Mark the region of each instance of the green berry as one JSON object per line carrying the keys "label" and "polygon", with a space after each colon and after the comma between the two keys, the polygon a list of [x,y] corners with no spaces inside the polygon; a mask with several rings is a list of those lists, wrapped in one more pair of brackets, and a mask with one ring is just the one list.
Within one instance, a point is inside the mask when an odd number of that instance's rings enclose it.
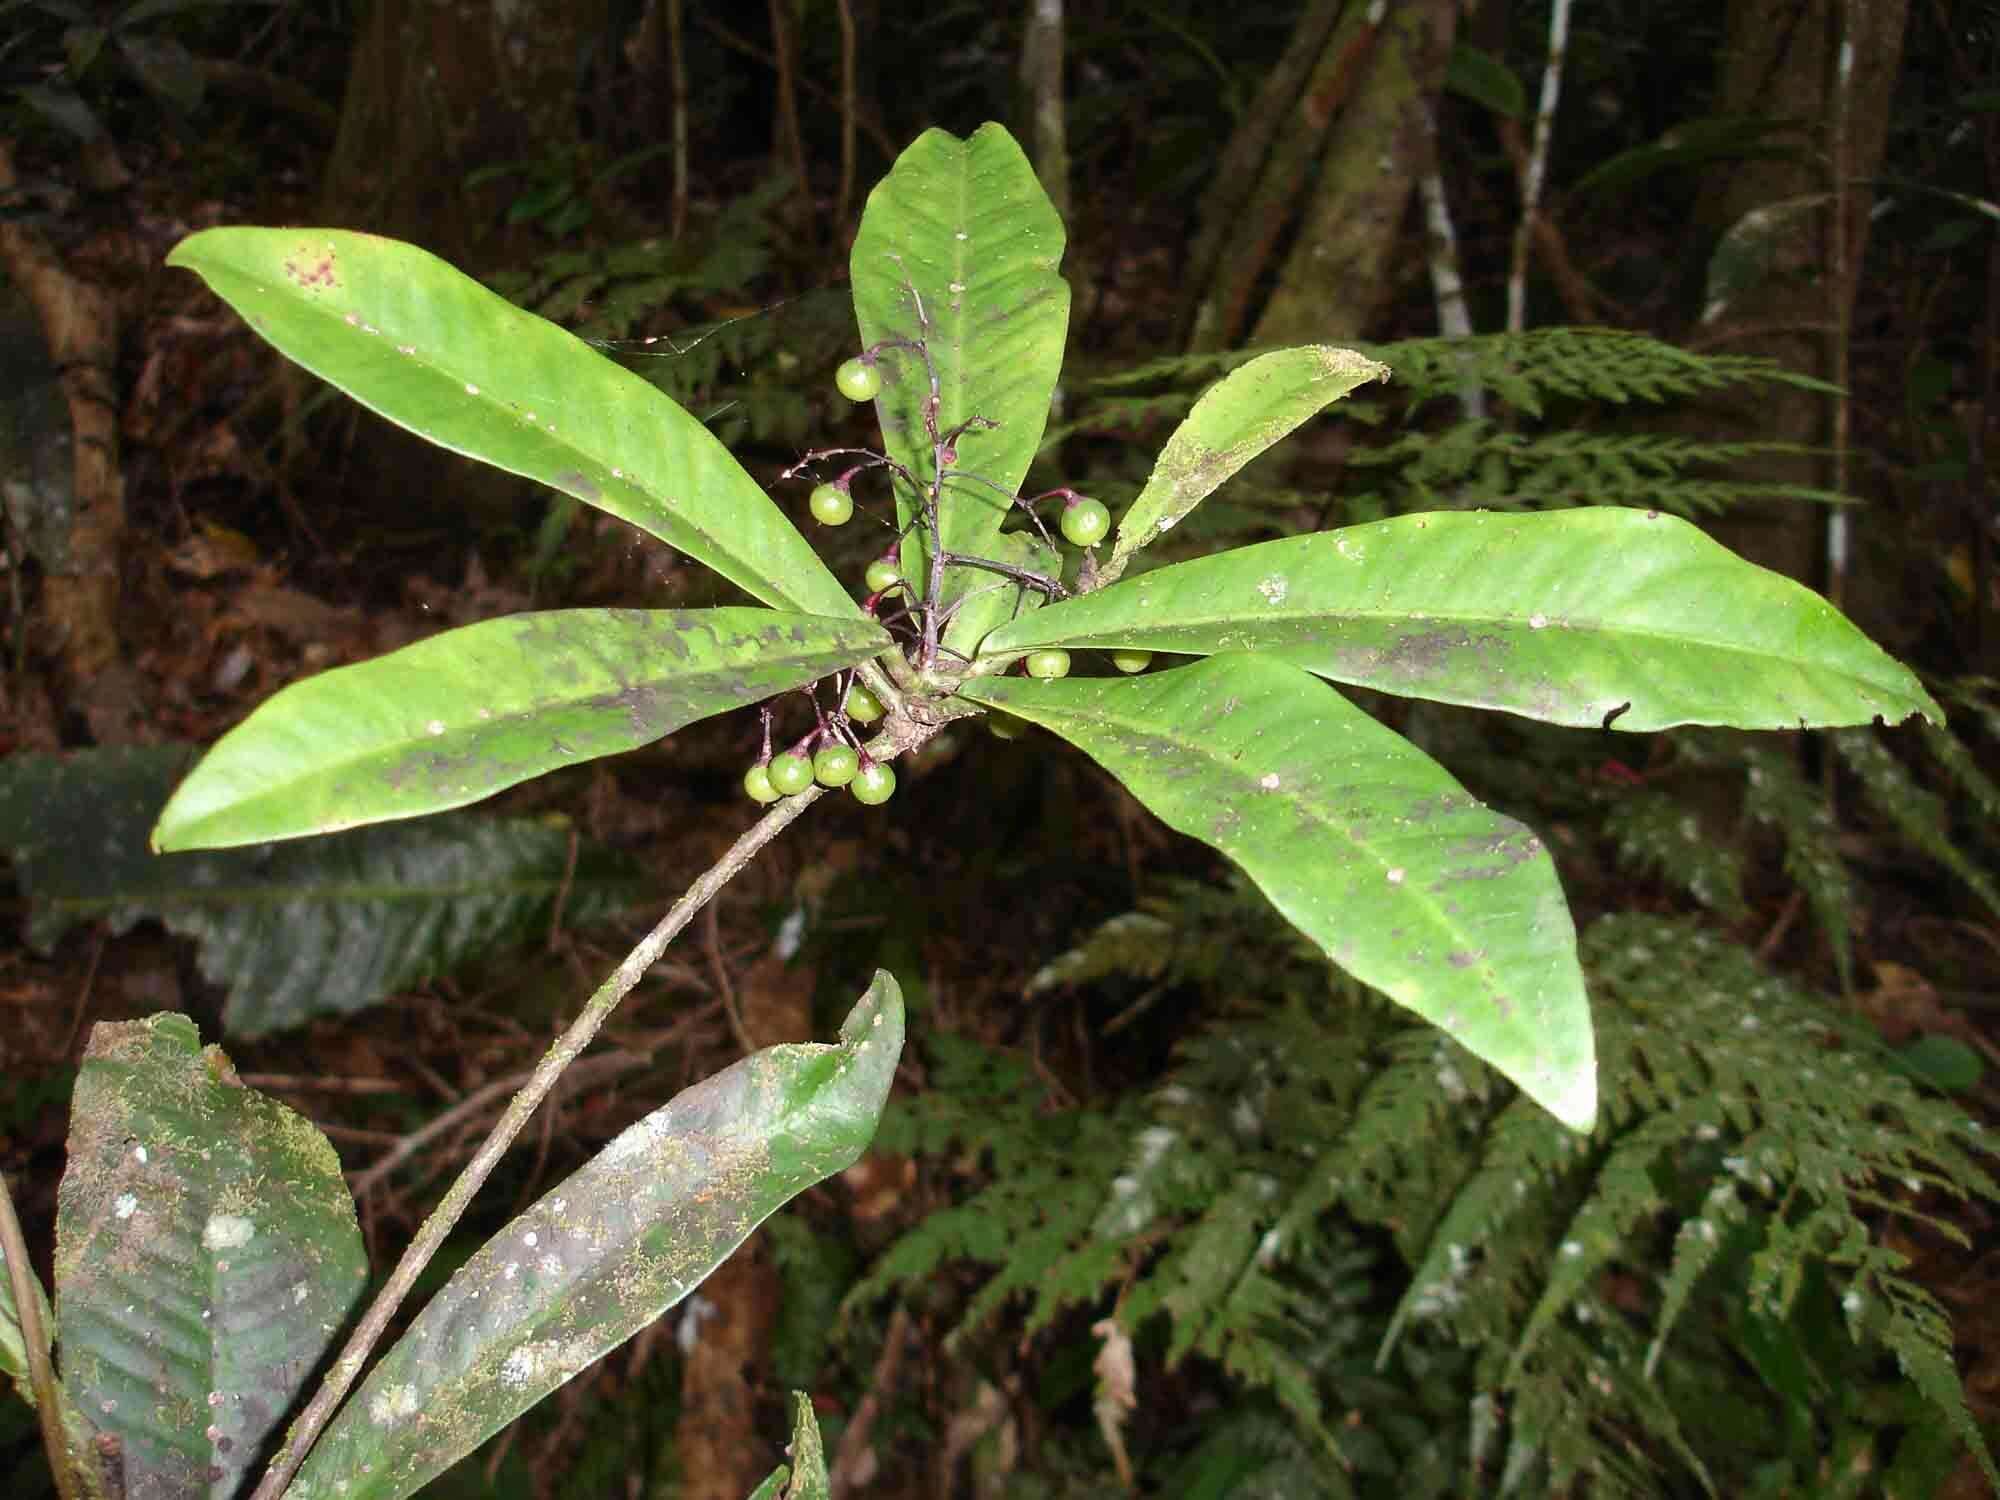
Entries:
{"label": "green berry", "polygon": [[1059,528],[1065,538],[1074,545],[1089,546],[1101,541],[1106,535],[1110,527],[1109,511],[1101,502],[1086,498],[1066,501]]}
{"label": "green berry", "polygon": [[742,784],[745,791],[754,801],[766,804],[774,802],[782,795],[772,784],[766,765],[758,764],[752,766],[744,775]]}
{"label": "green berry", "polygon": [[1026,729],[1026,722],[1014,716],[997,710],[988,712],[985,718],[988,729],[997,738],[1005,740],[1014,740],[1020,738]]}
{"label": "green berry", "polygon": [[838,526],[846,523],[854,514],[854,503],[851,495],[846,489],[831,483],[824,483],[815,487],[808,501],[813,516],[824,525]]}
{"label": "green berry", "polygon": [[849,790],[857,801],[872,806],[886,802],[894,794],[896,779],[893,770],[885,764],[871,762],[859,770],[849,785]]}
{"label": "green berry", "polygon": [[842,363],[836,371],[835,382],[840,393],[852,402],[870,401],[879,394],[882,384],[881,372],[873,363],[862,357],[853,357]]}
{"label": "green berry", "polygon": [[779,794],[789,796],[803,791],[812,784],[814,777],[812,764],[804,755],[793,752],[786,752],[775,757],[769,762],[767,772],[770,784]]}
{"label": "green berry", "polygon": [[1152,652],[1144,650],[1130,649],[1122,649],[1111,652],[1112,663],[1121,673],[1136,674],[1146,670],[1152,660]]}
{"label": "green berry", "polygon": [[870,593],[882,593],[902,580],[902,571],[896,562],[883,558],[870,562],[864,574],[864,583]]}
{"label": "green berry", "polygon": [[813,759],[813,772],[816,780],[822,785],[830,788],[844,786],[854,779],[859,769],[859,757],[857,751],[845,745],[827,745],[818,750]]}
{"label": "green berry", "polygon": [[884,706],[872,691],[859,682],[851,684],[844,701],[844,711],[850,719],[862,724],[872,724],[883,716]]}
{"label": "green berry", "polygon": [[1049,648],[1028,653],[1025,664],[1025,670],[1030,677],[1042,679],[1056,679],[1068,675],[1071,665],[1070,652],[1061,649]]}

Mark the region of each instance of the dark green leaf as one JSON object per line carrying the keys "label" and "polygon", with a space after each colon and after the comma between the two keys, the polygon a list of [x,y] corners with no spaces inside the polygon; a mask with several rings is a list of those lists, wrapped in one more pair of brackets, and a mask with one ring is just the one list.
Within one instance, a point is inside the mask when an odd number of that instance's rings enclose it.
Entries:
{"label": "dark green leaf", "polygon": [[1618,153],[1587,172],[1571,191],[1585,193],[1627,188],[1661,172],[1697,167],[1711,162],[1798,158],[1804,149],[1798,122],[1758,116],[1716,116],[1681,122],[1656,141]]}
{"label": "dark green leaf", "polygon": [[389,419],[444,447],[539,481],[632,523],[720,573],[755,598],[776,607],[841,618],[857,616],[857,606],[802,536],[706,427],[640,377],[606,359],[562,329],[521,310],[427,252],[396,241],[344,231],[230,228],[204,231],[180,243],[167,262],[193,270],[281,352]]}
{"label": "dark green leaf", "polygon": [[1527,111],[1525,91],[1519,79],[1505,63],[1488,52],[1460,40],[1455,42],[1448,64],[1446,78],[1447,89],[1498,114],[1517,120],[1525,119]]}
{"label": "dark green leaf", "polygon": [[432,1300],[344,1406],[287,1491],[288,1500],[401,1500],[492,1433],[685,1297],[771,1213],[799,1192],[855,1161],[871,1139],[895,1071],[903,1039],[903,999],[891,975],[881,972],[843,1025],[839,1044],[770,1047],[697,1084],[629,1129],[480,1250]]}
{"label": "dark green leaf", "polygon": [[317,840],[222,851],[155,856],[146,848],[147,831],[171,788],[197,752],[192,746],[99,749],[62,758],[19,754],[0,764],[0,841],[29,902],[28,940],[44,952],[77,922],[104,921],[116,933],[147,917],[197,941],[202,975],[229,991],[222,1016],[227,1034],[253,1037],[322,1015],[346,1013],[523,939],[543,938],[559,901],[565,921],[582,926],[626,907],[638,889],[637,870],[628,860],[575,837],[560,824],[453,814],[415,824],[356,830]]}
{"label": "dark green leaf", "polygon": [[48,121],[69,133],[81,142],[92,143],[104,138],[106,133],[98,117],[74,90],[59,82],[43,85],[27,85],[16,90],[17,97]]}
{"label": "dark green leaf", "polygon": [[980,648],[983,657],[1010,655],[1037,647],[1130,647],[1192,653],[1245,649],[1272,654],[1333,680],[1408,696],[1503,710],[1558,724],[1646,731],[1687,723],[1778,729],[1943,715],[1916,679],[1812,591],[1742,560],[1684,521],[1654,513],[1607,507],[1538,514],[1459,512],[1419,515],[1265,543],[1156,570],[1106,589],[1045,608],[994,631]]}
{"label": "dark green leaf", "polygon": [[279,691],[212,748],[163,810],[153,843],[163,851],[305,836],[461,806],[552,769],[635,748],[702,718],[794,688],[889,649],[890,637],[872,620],[791,615],[749,607],[693,611],[569,610],[512,616],[450,631],[374,660],[320,674]]}
{"label": "dark green leaf", "polygon": [[58,1194],[55,1271],[59,1297],[57,1338],[65,1391],[96,1428],[121,1446],[126,1495],[223,1498],[237,1494],[348,1318],[366,1280],[365,1251],[336,1155],[319,1130],[282,1105],[241,1086],[219,1048],[202,1049],[193,1021],[173,1014],[94,1026],[75,1090],[67,1166]]}
{"label": "dark green leaf", "polygon": [[1894,1056],[1912,1075],[1944,1092],[1963,1092],[1976,1088],[1983,1077],[1984,1065],[1980,1055],[1962,1041],[1950,1036],[1933,1034],[1920,1037],[1899,1048]]}
{"label": "dark green leaf", "polygon": [[194,57],[176,41],[165,36],[147,37],[123,33],[117,39],[117,45],[129,69],[145,88],[170,107],[187,115],[199,108],[204,94],[204,75]]}
{"label": "dark green leaf", "polygon": [[1041,681],[987,676],[964,684],[963,694],[1041,725],[1083,748],[1167,824],[1220,850],[1241,865],[1278,910],[1342,967],[1437,1025],[1506,1074],[1566,1125],[1586,1131],[1596,1115],[1596,1079],[1590,1024],[1569,914],[1548,853],[1532,832],[1477,802],[1436,763],[1306,672],[1266,657],[1233,654],[1136,678]]}

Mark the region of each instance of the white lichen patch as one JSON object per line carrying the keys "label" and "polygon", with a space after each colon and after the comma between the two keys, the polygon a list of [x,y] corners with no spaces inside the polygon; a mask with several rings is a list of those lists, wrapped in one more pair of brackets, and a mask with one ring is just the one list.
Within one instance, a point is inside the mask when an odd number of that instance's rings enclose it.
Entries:
{"label": "white lichen patch", "polygon": [[113,1206],[115,1216],[120,1220],[129,1219],[137,1209],[138,1203],[135,1195],[130,1193],[124,1193],[115,1198]]}
{"label": "white lichen patch", "polygon": [[1266,772],[1259,780],[1259,786],[1264,790],[1272,792],[1279,790],[1282,784],[1280,776],[1274,772]]}
{"label": "white lichen patch", "polygon": [[671,1127],[668,1108],[663,1108],[628,1127],[606,1145],[600,1154],[599,1162],[613,1164],[646,1154],[667,1135]]}
{"label": "white lichen patch", "polygon": [[523,1345],[510,1353],[502,1364],[499,1377],[503,1385],[517,1389],[552,1381],[560,1383],[588,1363],[591,1357],[588,1345],[581,1338],[569,1340],[542,1340]]}
{"label": "white lichen patch", "polygon": [[389,1386],[374,1395],[368,1406],[370,1418],[378,1425],[387,1426],[415,1415],[419,1409],[418,1393],[412,1384],[398,1383]]}
{"label": "white lichen patch", "polygon": [[204,1248],[213,1251],[239,1248],[249,1243],[256,1233],[256,1227],[250,1219],[239,1215],[217,1213],[210,1216],[204,1227],[202,1241]]}
{"label": "white lichen patch", "polygon": [[1548,621],[1545,615],[1537,613],[1530,616],[1528,622],[1530,628],[1534,630],[1540,630],[1546,627]]}
{"label": "white lichen patch", "polygon": [[1278,606],[1283,604],[1289,592],[1289,582],[1282,574],[1265,578],[1257,584],[1257,591],[1271,606]]}

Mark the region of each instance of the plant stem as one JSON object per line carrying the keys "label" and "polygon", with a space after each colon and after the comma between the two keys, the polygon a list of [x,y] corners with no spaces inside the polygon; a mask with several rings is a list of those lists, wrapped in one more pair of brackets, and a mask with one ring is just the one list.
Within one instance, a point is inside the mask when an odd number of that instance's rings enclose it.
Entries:
{"label": "plant stem", "polygon": [[609,1015],[688,923],[761,849],[824,794],[824,788],[814,787],[778,802],[707,871],[703,873],[589,999],[573,1023],[549,1049],[479,1149],[421,1227],[307,1406],[302,1408],[251,1500],[277,1500],[351,1387],[400,1304],[498,1162],[569,1065],[586,1048]]}
{"label": "plant stem", "polygon": [[50,1336],[41,1319],[42,1299],[29,1260],[26,1244],[4,1175],[0,1173],[0,1252],[5,1258],[16,1315],[24,1343],[29,1376],[45,1448],[60,1500],[76,1500],[82,1494],[62,1424],[59,1392],[49,1354]]}

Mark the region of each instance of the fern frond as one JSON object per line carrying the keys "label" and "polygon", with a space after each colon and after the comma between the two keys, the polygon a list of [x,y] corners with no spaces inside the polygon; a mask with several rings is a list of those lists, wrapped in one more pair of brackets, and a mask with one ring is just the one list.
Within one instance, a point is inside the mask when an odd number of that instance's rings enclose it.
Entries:
{"label": "fern frond", "polygon": [[1612,802],[1604,827],[1627,866],[1654,874],[1680,887],[1704,906],[1726,917],[1740,916],[1744,909],[1742,890],[1743,861],[1740,851],[1712,837],[1682,799],[1651,787],[1625,790]]}
{"label": "fern frond", "polygon": [[1024,991],[1029,997],[1063,986],[1086,984],[1111,975],[1127,975],[1152,981],[1165,972],[1171,959],[1170,943],[1177,929],[1161,917],[1142,910],[1117,915],[1100,925],[1085,941],[1042,966],[1030,979]]}
{"label": "fern frond", "polygon": [[1450,396],[1468,382],[1488,386],[1508,402],[1537,417],[1543,414],[1545,397],[1622,405],[1634,402],[1657,404],[1713,392],[1748,382],[1774,382],[1834,395],[1834,388],[1764,359],[1695,353],[1636,333],[1602,328],[1546,327],[1519,334],[1498,334],[1456,339],[1426,338],[1364,348],[1364,352],[1390,365],[1398,381],[1413,387],[1421,399]]}
{"label": "fern frond", "polygon": [[1927,748],[1970,803],[1993,827],[2000,827],[2000,787],[1975,761],[1963,742],[1947,727],[1932,724],[1927,720],[1920,720],[1919,725]]}
{"label": "fern frond", "polygon": [[2000,889],[1977,864],[1964,854],[1953,839],[1945,803],[1933,793],[1918,785],[1908,769],[1885,747],[1873,729],[1836,730],[1830,735],[1835,747],[1860,780],[1871,803],[1892,820],[1906,838],[1958,877],[1991,910],[2000,915]]}
{"label": "fern frond", "polygon": [[1804,778],[1793,759],[1767,746],[1743,740],[1735,748],[1748,782],[1747,808],[1753,818],[1777,831],[1784,844],[1783,869],[1803,892],[1817,925],[1828,941],[1844,990],[1852,985],[1852,936],[1849,916],[1853,906],[1852,882],[1837,848],[1837,830],[1823,794]]}
{"label": "fern frond", "polygon": [[1901,1277],[1869,1278],[1877,1299],[1873,1312],[1865,1302],[1855,1307],[1857,1292],[1851,1289],[1843,1303],[1852,1323],[1858,1323],[1893,1352],[1901,1369],[1934,1410],[1943,1413],[1954,1435],[1974,1454],[1994,1492],[2000,1493],[2000,1472],[1967,1405],[1952,1353],[1952,1333],[1948,1317],[1931,1295]]}

